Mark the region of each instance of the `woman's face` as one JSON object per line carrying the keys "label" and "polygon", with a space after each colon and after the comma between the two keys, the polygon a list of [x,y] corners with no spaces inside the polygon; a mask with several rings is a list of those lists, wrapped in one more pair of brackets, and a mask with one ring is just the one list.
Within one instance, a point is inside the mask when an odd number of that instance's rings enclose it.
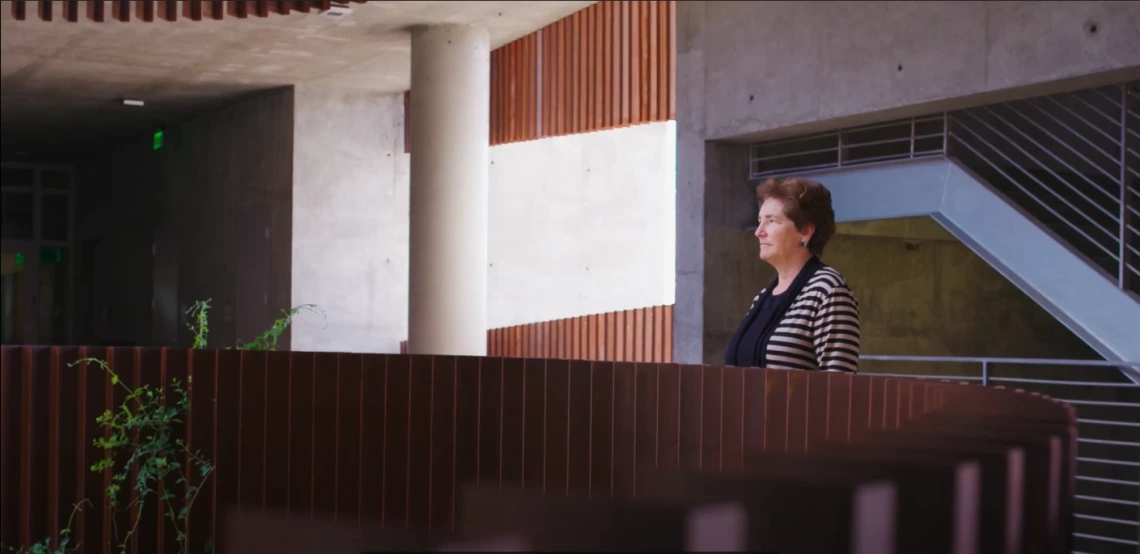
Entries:
{"label": "woman's face", "polygon": [[800,232],[785,214],[784,203],[776,198],[768,198],[763,202],[758,215],[758,225],[755,234],[759,242],[759,257],[768,263],[777,265],[782,261],[791,259],[808,250],[801,245],[801,241],[810,240],[810,236]]}

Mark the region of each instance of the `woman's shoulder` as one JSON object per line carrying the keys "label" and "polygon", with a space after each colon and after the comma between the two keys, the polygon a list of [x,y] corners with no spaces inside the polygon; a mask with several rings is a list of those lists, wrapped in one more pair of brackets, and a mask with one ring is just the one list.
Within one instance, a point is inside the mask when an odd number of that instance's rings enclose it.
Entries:
{"label": "woman's shoulder", "polygon": [[808,281],[806,286],[817,289],[821,289],[825,292],[830,292],[837,289],[842,289],[851,290],[842,274],[838,270],[831,266],[827,265],[822,265]]}

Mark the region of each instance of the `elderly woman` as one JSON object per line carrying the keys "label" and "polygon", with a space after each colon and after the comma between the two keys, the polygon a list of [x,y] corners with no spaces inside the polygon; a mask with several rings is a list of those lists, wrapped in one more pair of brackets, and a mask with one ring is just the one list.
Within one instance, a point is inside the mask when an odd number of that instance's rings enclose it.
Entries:
{"label": "elderly woman", "polygon": [[778,276],[756,296],[750,309],[729,343],[724,362],[729,366],[857,372],[860,349],[859,313],[857,300],[839,272],[821,262],[818,257],[836,231],[830,192],[820,183],[794,178],[784,179],[770,178],[756,189],[760,207],[755,235],[759,243],[759,257],[775,269]]}

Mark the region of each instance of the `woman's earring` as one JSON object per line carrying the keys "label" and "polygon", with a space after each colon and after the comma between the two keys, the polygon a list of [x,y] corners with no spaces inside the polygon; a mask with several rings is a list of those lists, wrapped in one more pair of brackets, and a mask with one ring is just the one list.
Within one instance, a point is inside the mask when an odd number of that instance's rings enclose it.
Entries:
{"label": "woman's earring", "polygon": [[806,239],[802,239],[801,242],[801,247],[805,247],[806,249],[808,241]]}

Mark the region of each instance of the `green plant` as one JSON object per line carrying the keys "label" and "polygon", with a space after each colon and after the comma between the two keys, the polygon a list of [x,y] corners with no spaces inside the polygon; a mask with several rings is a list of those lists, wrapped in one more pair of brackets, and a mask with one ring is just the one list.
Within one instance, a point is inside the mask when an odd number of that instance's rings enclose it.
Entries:
{"label": "green plant", "polygon": [[211,299],[197,301],[190,307],[186,313],[191,317],[191,322],[187,325],[194,336],[192,349],[205,349],[207,346],[207,341],[209,329],[208,322],[208,312],[210,308]]}
{"label": "green plant", "polygon": [[[308,311],[325,318],[325,312],[318,306],[314,304],[304,304],[282,311],[282,317],[276,319],[269,329],[249,342],[238,341],[237,350],[275,351],[281,335],[288,329],[296,315],[303,311]],[[187,325],[193,335],[192,349],[207,349],[209,326],[208,319],[211,299],[196,301],[186,312],[192,319]]]}
{"label": "green plant", "polygon": [[252,341],[239,345],[236,349],[243,350],[264,350],[275,351],[277,347],[279,337],[291,324],[293,319],[301,310],[306,310],[322,316],[326,316],[320,308],[313,304],[304,304],[292,308],[288,310],[282,310],[283,317],[277,319],[269,329]]}
{"label": "green plant", "polygon": [[[93,443],[105,452],[104,458],[89,469],[94,472],[112,471],[111,481],[106,490],[107,509],[134,514],[129,527],[121,537],[118,527],[114,529],[118,552],[125,554],[136,531],[148,500],[159,495],[165,507],[164,517],[173,524],[178,548],[182,554],[190,553],[190,540],[185,531],[191,510],[203,485],[214,471],[214,465],[198,451],[194,451],[181,439],[175,437],[175,429],[191,411],[188,393],[179,380],[172,379],[170,385],[155,388],[145,385],[132,389],[124,383],[105,361],[95,358],[84,358],[72,363],[68,367],[95,365],[110,376],[110,384],[122,387],[127,393],[117,411],[107,410],[95,420],[105,431],[104,436],[94,439]],[[57,536],[20,548],[0,546],[17,554],[65,554],[76,551],[80,545],[69,545],[75,516],[89,500],[85,499],[75,504],[67,525]],[[279,339],[299,312],[306,310],[325,316],[317,305],[305,304],[284,311],[269,329],[251,341],[237,345],[239,350],[275,350]],[[191,319],[187,326],[193,334],[193,349],[206,349],[208,344],[210,299],[195,302],[186,313]],[[125,504],[120,499],[120,493],[130,490],[132,499]],[[211,542],[204,545],[207,552],[214,550]],[[181,496],[170,492],[182,487]],[[174,394],[168,405],[168,390]],[[188,377],[186,385],[192,387],[192,379]]]}
{"label": "green plant", "polygon": [[82,511],[82,505],[92,505],[89,500],[85,499],[77,503],[73,504],[73,509],[71,514],[65,527],[59,531],[58,544],[53,548],[52,542],[51,538],[44,539],[42,542],[34,543],[30,546],[18,548],[12,547],[3,547],[12,552],[19,554],[64,554],[78,551],[82,543],[70,544],[70,538],[76,514]]}
{"label": "green plant", "polygon": [[[175,428],[191,410],[189,397],[181,381],[172,378],[169,386],[155,388],[145,385],[132,389],[120,380],[105,361],[86,357],[70,365],[93,363],[110,375],[110,382],[123,388],[127,393],[118,411],[107,410],[95,420],[110,436],[95,438],[93,443],[104,450],[106,457],[89,468],[95,473],[112,470],[111,482],[106,491],[107,507],[112,510],[134,512],[129,527],[121,537],[116,528],[116,539],[120,552],[126,552],[130,541],[136,532],[145,506],[152,497],[159,497],[165,505],[165,516],[175,527],[175,538],[181,552],[189,553],[189,536],[184,531],[192,507],[204,483],[213,472],[213,465],[198,451],[193,450],[181,439],[175,437]],[[120,497],[124,487],[130,488],[132,499],[124,504]],[[173,393],[173,401],[168,403],[168,390]],[[182,488],[180,496],[170,492]]]}

